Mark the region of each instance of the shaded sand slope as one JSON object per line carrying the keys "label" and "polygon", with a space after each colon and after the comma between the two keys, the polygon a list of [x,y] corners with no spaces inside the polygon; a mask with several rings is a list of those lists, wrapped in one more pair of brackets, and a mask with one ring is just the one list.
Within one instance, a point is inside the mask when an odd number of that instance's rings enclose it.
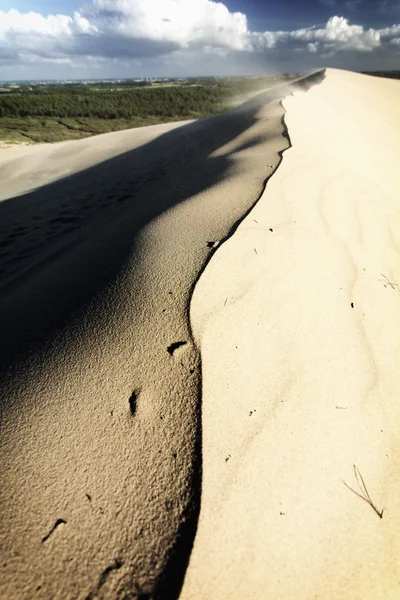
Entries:
{"label": "shaded sand slope", "polygon": [[[201,349],[203,377],[203,474],[200,519],[181,599],[258,599],[393,600],[400,597],[400,371],[400,216],[399,197],[400,117],[400,83],[329,69],[325,80],[306,94],[299,92],[284,100],[286,122],[293,147],[285,152],[281,166],[269,182],[264,195],[231,238],[217,250],[198,283],[190,306],[193,336]],[[377,512],[363,499],[362,482],[353,465],[358,469]]]}
{"label": "shaded sand slope", "polygon": [[[0,251],[2,275],[0,351],[2,432],[0,442],[1,496],[0,503],[0,543],[2,550],[0,593],[1,598],[174,598],[179,593],[196,526],[200,484],[199,356],[192,339],[187,316],[192,285],[212,251],[212,242],[220,240],[257,200],[267,179],[280,161],[279,153],[288,146],[282,122],[283,111],[277,92],[262,95],[232,113],[182,126],[153,139],[153,127],[147,143],[136,144],[135,131],[130,132],[134,149],[70,177],[0,204]],[[92,138],[95,149],[100,139]]]}
{"label": "shaded sand slope", "polygon": [[[77,173],[113,157],[117,157],[125,153],[139,148],[164,134],[194,122],[191,119],[178,122],[174,122],[103,134],[75,141],[67,141],[51,144],[23,144],[2,148],[0,143],[0,201],[37,188],[44,185]],[[232,100],[232,108],[242,105],[242,110],[248,110],[268,98],[268,102],[285,96],[290,88],[297,85],[303,86],[310,80],[310,76],[269,88],[250,93]],[[208,139],[211,150],[216,141]],[[204,118],[200,127],[203,131]],[[207,126],[205,131],[210,131]]]}
{"label": "shaded sand slope", "polygon": [[191,121],[183,121],[109,133],[73,141],[68,141],[51,144],[41,144],[18,146],[0,150],[0,200],[28,191],[91,167],[103,161],[135,149]]}

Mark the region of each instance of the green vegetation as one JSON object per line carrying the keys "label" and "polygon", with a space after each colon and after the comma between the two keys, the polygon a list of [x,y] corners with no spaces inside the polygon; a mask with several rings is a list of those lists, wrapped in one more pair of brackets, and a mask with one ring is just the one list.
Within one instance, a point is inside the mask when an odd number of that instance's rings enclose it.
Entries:
{"label": "green vegetation", "polygon": [[394,79],[400,79],[400,71],[396,71],[392,70],[394,71],[362,71],[361,73],[372,76],[379,77]]}
{"label": "green vegetation", "polygon": [[233,99],[238,96],[278,84],[292,76],[275,77],[229,78],[208,78],[152,84],[145,82],[136,85],[131,82],[95,82],[87,84],[50,84],[15,86],[3,86],[0,91],[0,140],[13,143],[24,142],[54,142],[69,139],[77,139],[106,132],[172,121],[210,116],[226,110]]}
{"label": "green vegetation", "polygon": [[49,143],[74,139],[79,139],[103,133],[165,122],[161,118],[151,117],[145,119],[138,117],[130,119],[114,119],[84,118],[67,118],[63,119],[53,118],[38,118],[32,117],[20,118],[0,118],[0,140],[6,143],[20,143],[24,142],[33,143]]}

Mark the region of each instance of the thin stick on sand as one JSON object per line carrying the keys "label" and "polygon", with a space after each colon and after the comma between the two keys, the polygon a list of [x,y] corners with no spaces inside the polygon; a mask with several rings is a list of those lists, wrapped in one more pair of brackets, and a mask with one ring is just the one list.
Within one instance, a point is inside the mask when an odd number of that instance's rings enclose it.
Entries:
{"label": "thin stick on sand", "polygon": [[[386,288],[386,284],[390,286],[393,290],[396,290],[397,287],[398,289],[398,284],[389,280],[386,275],[385,275],[381,273],[381,274],[385,279],[384,283]],[[397,290],[398,292],[399,290],[397,289]],[[384,280],[379,280],[382,281]]]}
{"label": "thin stick on sand", "polygon": [[361,494],[356,491],[350,487],[347,483],[343,481],[344,485],[349,489],[355,494],[369,504],[373,509],[378,516],[382,519],[383,515],[384,508],[382,511],[378,511],[378,510],[372,501],[369,494],[362,476],[359,470],[356,465],[353,465],[355,476],[359,487],[361,491]]}

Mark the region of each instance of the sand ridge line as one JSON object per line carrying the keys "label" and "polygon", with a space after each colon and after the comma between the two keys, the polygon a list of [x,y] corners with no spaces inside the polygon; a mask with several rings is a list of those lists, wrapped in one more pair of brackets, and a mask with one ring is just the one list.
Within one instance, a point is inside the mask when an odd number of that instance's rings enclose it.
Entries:
{"label": "sand ridge line", "polygon": [[[282,136],[287,140],[288,146],[278,151],[279,161],[275,167],[271,165],[267,165],[268,169],[272,167],[273,171],[267,175],[262,184],[259,196],[243,215],[234,223],[225,237],[217,242],[206,242],[211,251],[205,263],[192,285],[190,296],[192,298],[197,284],[216,251],[234,235],[238,232],[239,227],[243,231],[243,223],[258,203],[265,193],[268,183],[282,163],[283,155],[292,148],[289,132],[285,120],[285,116],[286,110],[281,99],[279,103],[283,110],[281,120],[281,124],[283,129]],[[316,71],[311,75],[294,81],[292,93],[297,88],[307,90],[314,85],[320,84],[325,77],[326,69]],[[188,305],[188,310],[187,314],[188,322],[190,323],[190,301]],[[286,91],[285,97],[288,95],[288,90],[291,86],[285,85]],[[273,228],[266,227],[271,233],[273,233]]]}
{"label": "sand ridge line", "polygon": [[[279,159],[278,152],[287,144],[281,123],[282,107],[267,94],[241,110],[176,129],[107,162],[1,204],[1,232],[20,221],[41,223],[31,236],[38,244],[63,210],[74,214],[87,207],[93,212],[81,229],[81,241],[29,272],[28,277],[0,297],[0,306],[7,318],[2,323],[0,354],[3,429],[0,459],[3,481],[1,502],[0,537],[4,540],[5,568],[0,584],[0,595],[13,598],[22,585],[26,599],[31,600],[40,584],[44,597],[72,596],[78,586],[84,596],[96,593],[100,599],[142,593],[170,599],[178,596],[195,534],[201,481],[200,362],[187,317],[192,284],[211,252],[208,242],[222,239],[259,196],[265,177],[265,163],[273,170]],[[39,254],[23,255],[27,232],[17,231],[13,272],[32,263]],[[44,543],[40,543],[59,517],[68,522]],[[12,244],[1,249],[8,260]],[[107,571],[118,559],[122,568]],[[119,210],[114,207],[121,197],[125,199]],[[70,236],[61,226],[59,235]],[[140,174],[143,186],[136,185]]]}
{"label": "sand ridge line", "polygon": [[[196,288],[191,305],[192,331],[201,350],[203,375],[203,480],[200,519],[181,598],[306,599],[311,597],[384,599],[397,597],[399,543],[396,534],[400,523],[399,484],[400,439],[397,431],[400,347],[395,333],[400,326],[400,307],[396,291],[380,282],[381,272],[397,283],[400,233],[392,218],[399,214],[397,200],[399,180],[396,158],[400,153],[397,123],[399,84],[329,69],[325,80],[306,94],[296,93],[283,101],[292,145],[257,205],[234,236],[215,253]],[[365,483],[359,498],[342,483],[354,488],[354,465]],[[280,230],[278,223],[294,224]]]}

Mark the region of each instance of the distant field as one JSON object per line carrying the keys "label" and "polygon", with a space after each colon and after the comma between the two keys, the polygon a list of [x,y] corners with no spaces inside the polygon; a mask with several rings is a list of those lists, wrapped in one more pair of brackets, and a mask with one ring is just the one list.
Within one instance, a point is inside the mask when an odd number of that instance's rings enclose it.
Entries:
{"label": "distant field", "polygon": [[65,140],[82,138],[113,131],[180,120],[207,117],[227,110],[235,97],[273,86],[297,76],[294,75],[241,78],[207,78],[191,80],[184,84],[171,81],[165,84],[141,85],[129,85],[129,81],[112,84],[101,82],[83,85],[45,85],[3,86],[0,90],[0,140],[4,143],[22,143],[55,142]]}

